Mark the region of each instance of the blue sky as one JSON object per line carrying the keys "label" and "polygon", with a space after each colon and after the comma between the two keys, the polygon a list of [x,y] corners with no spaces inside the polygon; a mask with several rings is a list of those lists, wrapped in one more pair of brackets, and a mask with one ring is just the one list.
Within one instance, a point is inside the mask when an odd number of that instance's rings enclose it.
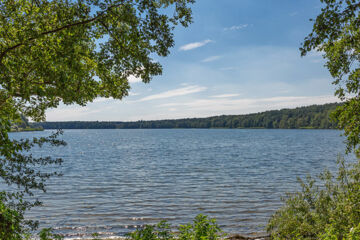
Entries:
{"label": "blue sky", "polygon": [[305,57],[300,57],[299,47],[304,38],[312,30],[312,23],[308,20],[317,16],[321,9],[321,4],[319,0],[199,0],[193,5],[194,23],[187,28],[177,28],[175,32],[176,45],[171,50],[170,56],[163,58],[154,57],[163,64],[163,76],[156,77],[147,85],[135,78],[131,79],[131,94],[121,101],[117,100],[99,98],[85,107],[75,106],[62,106],[47,111],[47,121],[90,120],[119,121],[170,119],[176,118],[203,117],[226,114],[245,114],[268,110],[327,103],[338,101],[333,95],[335,89],[331,84],[331,77],[324,66],[324,61],[319,53],[315,52]]}

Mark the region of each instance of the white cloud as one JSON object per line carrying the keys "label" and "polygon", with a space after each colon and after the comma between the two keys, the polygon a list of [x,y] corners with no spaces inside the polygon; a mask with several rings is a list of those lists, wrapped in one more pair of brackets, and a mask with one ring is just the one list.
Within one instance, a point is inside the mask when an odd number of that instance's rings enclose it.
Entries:
{"label": "white cloud", "polygon": [[[100,98],[96,98],[92,103],[96,104],[97,103],[105,103],[103,102],[109,103],[113,103],[118,101],[120,101],[111,97],[109,98],[102,97],[98,97]],[[129,93],[128,91],[128,96],[136,96],[141,94],[130,91]]]}
{"label": "white cloud", "polygon": [[229,27],[224,28],[224,31],[229,31],[240,30],[248,27],[250,25],[248,24],[239,24],[241,25],[236,25]]}
{"label": "white cloud", "polygon": [[128,78],[129,83],[135,83],[142,82],[142,79],[134,76],[132,75],[131,74]]}
{"label": "white cloud", "polygon": [[161,99],[174,97],[179,96],[188,95],[190,94],[199,92],[204,91],[208,88],[196,85],[191,85],[193,86],[188,86],[172,90],[167,91],[157,94],[152,95],[142,98],[139,100],[137,100],[141,102],[143,101],[147,101]]}
{"label": "white cloud", "polygon": [[95,103],[105,102],[109,100],[109,98],[99,97],[101,98],[97,98],[92,102]]}
{"label": "white cloud", "polygon": [[227,71],[236,70],[239,68],[237,67],[223,67],[219,69],[222,71]]}
{"label": "white cloud", "polygon": [[179,48],[180,51],[187,51],[191,50],[204,46],[209,43],[212,43],[213,41],[209,39],[207,39],[201,42],[197,42],[191,43],[184,45]]}
{"label": "white cloud", "polygon": [[[61,110],[49,112],[48,119],[52,121],[59,120],[92,120],[115,121],[162,119],[190,117],[202,117],[226,114],[243,114],[283,108],[289,108],[307,105],[340,101],[335,97],[319,97],[333,94],[335,88],[331,84],[332,79],[327,70],[310,62],[313,60],[322,59],[321,54],[314,51],[311,55],[301,58],[297,48],[273,46],[245,46],[218,53],[223,57],[216,67],[201,63],[202,57],[197,62],[185,61],[175,61],[167,66],[167,74],[160,79],[168,79],[172,81],[154,81],[149,85],[135,83],[131,90],[142,95],[125,98],[121,101],[117,100],[111,100],[100,103],[89,103],[86,111],[67,112]],[[208,87],[206,91],[185,95],[190,91],[195,91],[185,87],[196,86]],[[156,94],[152,98],[159,99],[152,101],[140,101],[138,100]],[[240,96],[228,97],[212,97],[222,95],[240,93]],[[101,112],[89,114],[87,111],[101,109]],[[176,90],[181,88],[188,91],[184,93],[176,92]],[[159,107],[160,104],[170,104],[173,106]],[[158,86],[162,86],[164,90],[158,90]],[[109,110],[104,109],[109,106],[114,107]],[[294,97],[295,96],[315,96],[313,97]],[[294,96],[286,99],[282,96]],[[165,92],[167,96],[158,95]],[[282,98],[271,98],[281,96]],[[179,85],[169,85],[175,83]]]}
{"label": "white cloud", "polygon": [[278,109],[287,108],[291,108],[316,104],[322,104],[339,101],[337,97],[331,96],[313,96],[309,97],[303,96],[287,96],[283,97],[257,98],[245,98],[231,99],[227,98],[217,99],[199,99],[194,101],[186,102],[178,103],[180,102],[172,103],[168,103],[159,105],[159,107],[184,107],[183,111],[194,111],[198,113],[197,116],[200,116],[202,112],[207,113],[207,115],[226,114],[244,114],[264,111]]}
{"label": "white cloud", "polygon": [[[325,95],[321,96],[313,96],[309,97],[301,96],[296,96],[257,98],[207,98],[183,101],[182,102],[174,101],[155,106],[149,106],[142,102],[139,105],[139,109],[132,104],[128,105],[118,101],[96,110],[91,103],[87,107],[73,106],[61,106],[56,109],[51,109],[47,111],[47,117],[48,121],[68,121],[72,120],[87,121],[94,121],[98,120],[105,121],[136,121],[140,119],[145,120],[155,120],[181,118],[204,117],[227,114],[235,115],[238,114],[245,114],[287,108],[292,108],[316,104],[321,104],[333,102],[339,102],[339,99],[333,96]],[[122,116],[115,115],[114,112],[126,112],[126,115]],[[141,116],[138,115],[141,111]]]}
{"label": "white cloud", "polygon": [[56,121],[66,121],[69,119],[78,119],[84,116],[91,114],[97,114],[101,112],[103,110],[99,109],[94,110],[87,107],[75,106],[64,106],[62,107],[48,110],[46,114],[47,118],[51,120],[56,119]]}
{"label": "white cloud", "polygon": [[210,97],[217,98],[229,98],[233,97],[240,96],[240,94],[224,94],[220,95],[215,95]]}
{"label": "white cloud", "polygon": [[221,56],[210,56],[210,57],[203,59],[202,62],[211,62],[217,60],[221,58]]}
{"label": "white cloud", "polygon": [[293,17],[299,14],[297,13],[299,12],[294,11],[296,12],[292,12],[288,15],[292,17]]}
{"label": "white cloud", "polygon": [[136,96],[141,94],[134,92],[129,92],[129,96]]}

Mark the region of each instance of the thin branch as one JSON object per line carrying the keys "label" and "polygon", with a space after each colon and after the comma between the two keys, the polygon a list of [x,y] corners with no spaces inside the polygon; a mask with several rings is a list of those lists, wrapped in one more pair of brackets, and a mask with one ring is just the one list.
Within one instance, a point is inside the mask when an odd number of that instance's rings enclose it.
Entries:
{"label": "thin branch", "polygon": [[106,29],[111,37],[118,43],[121,48],[122,46],[122,44],[121,43],[109,28],[105,23],[100,20],[101,21],[99,21],[102,26]]}
{"label": "thin branch", "polygon": [[89,23],[93,22],[104,16],[107,12],[113,8],[121,6],[123,4],[119,4],[111,6],[108,9],[103,11],[96,16],[92,18],[86,20],[73,23],[51,30],[40,33],[37,37],[33,37],[28,39],[25,41],[12,46],[1,52],[0,57],[0,63],[1,63],[6,54],[11,51],[29,42],[37,39],[41,36],[43,36],[54,33],[77,26],[81,25],[85,25]]}

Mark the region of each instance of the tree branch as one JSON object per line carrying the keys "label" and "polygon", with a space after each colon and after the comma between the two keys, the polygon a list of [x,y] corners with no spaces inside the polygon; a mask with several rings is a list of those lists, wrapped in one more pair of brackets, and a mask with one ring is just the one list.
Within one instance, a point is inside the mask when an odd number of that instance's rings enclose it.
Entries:
{"label": "tree branch", "polygon": [[73,23],[67,25],[51,30],[40,33],[37,37],[33,37],[26,40],[22,42],[12,46],[6,49],[2,52],[0,54],[0,63],[1,63],[6,54],[11,51],[29,42],[37,39],[41,36],[43,36],[54,33],[77,26],[81,25],[85,25],[89,23],[93,22],[99,19],[104,16],[107,12],[113,8],[123,5],[122,2],[121,4],[113,5],[109,7],[105,10],[100,13],[96,16],[92,18],[86,20]]}

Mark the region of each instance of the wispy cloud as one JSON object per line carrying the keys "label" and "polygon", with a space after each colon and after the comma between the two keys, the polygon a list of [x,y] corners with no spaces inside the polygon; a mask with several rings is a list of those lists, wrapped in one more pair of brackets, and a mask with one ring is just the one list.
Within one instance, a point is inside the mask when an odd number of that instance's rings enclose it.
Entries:
{"label": "wispy cloud", "polygon": [[179,48],[180,51],[187,51],[191,50],[204,46],[209,43],[213,42],[212,40],[208,39],[205,40],[200,42],[195,42],[184,45]]}
{"label": "wispy cloud", "polygon": [[136,96],[141,94],[134,92],[129,92],[129,96]]}
{"label": "wispy cloud", "polygon": [[236,25],[229,27],[224,28],[224,31],[229,31],[240,30],[248,27],[250,25],[248,24],[239,24],[241,25]]}
{"label": "wispy cloud", "polygon": [[236,70],[239,68],[237,67],[223,67],[219,69],[222,71],[227,71]]}
{"label": "wispy cloud", "polygon": [[204,59],[200,62],[211,62],[217,60],[221,58],[221,56],[211,56],[209,57]]}
{"label": "wispy cloud", "polygon": [[109,100],[109,98],[105,98],[101,97],[99,98],[97,98],[92,102],[95,103],[105,102]]}
{"label": "wispy cloud", "polygon": [[204,91],[208,88],[205,87],[196,85],[191,85],[193,86],[188,86],[172,90],[163,92],[158,94],[151,95],[140,99],[139,102],[146,101],[161,99],[174,97],[186,95],[199,92]]}
{"label": "wispy cloud", "polygon": [[299,14],[297,13],[299,12],[294,11],[296,12],[293,12],[289,13],[289,16],[293,17]]}
{"label": "wispy cloud", "polygon": [[240,96],[240,94],[222,94],[220,95],[216,95],[210,97],[217,98],[228,98]]}
{"label": "wispy cloud", "polygon": [[64,121],[70,119],[79,119],[82,117],[92,114],[98,114],[103,110],[101,109],[92,109],[87,107],[75,106],[64,106],[61,108],[48,110],[46,114],[48,119],[49,117],[52,121],[52,119],[56,119],[58,121]]}
{"label": "wispy cloud", "polygon": [[[96,103],[94,104],[101,103],[109,103],[114,104],[112,103],[119,101],[111,97],[110,98],[100,97],[98,98],[95,99],[95,101],[94,99],[92,103]],[[138,93],[130,91],[129,93],[128,91],[128,96],[137,96],[141,94],[139,93]]]}
{"label": "wispy cloud", "polygon": [[128,78],[129,83],[135,83],[142,82],[142,79],[134,76],[132,75],[131,74]]}
{"label": "wispy cloud", "polygon": [[232,114],[240,113],[242,114],[276,109],[289,108],[304,106],[315,104],[321,104],[338,101],[337,97],[331,96],[314,96],[310,97],[304,96],[285,96],[283,97],[257,98],[245,98],[231,99],[227,98],[215,99],[199,99],[194,101],[186,102],[178,103],[180,102],[172,103],[168,103],[159,105],[159,107],[182,107],[188,110],[195,111],[200,114],[202,112],[207,112],[211,111],[210,115],[214,115],[218,113],[223,114],[229,112]]}

